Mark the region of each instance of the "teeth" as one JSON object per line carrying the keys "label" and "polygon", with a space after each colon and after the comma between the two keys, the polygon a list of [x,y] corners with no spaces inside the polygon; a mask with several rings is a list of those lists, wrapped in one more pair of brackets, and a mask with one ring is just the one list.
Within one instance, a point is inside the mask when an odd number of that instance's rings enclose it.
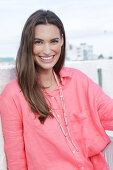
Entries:
{"label": "teeth", "polygon": [[52,56],[50,57],[41,57],[41,59],[46,60],[50,60],[54,57]]}

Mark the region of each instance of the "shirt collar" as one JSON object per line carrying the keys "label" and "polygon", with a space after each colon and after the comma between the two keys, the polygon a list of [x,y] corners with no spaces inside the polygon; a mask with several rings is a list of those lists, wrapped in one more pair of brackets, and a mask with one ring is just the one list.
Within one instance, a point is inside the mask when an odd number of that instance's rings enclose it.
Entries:
{"label": "shirt collar", "polygon": [[[71,70],[65,67],[63,67],[60,71],[59,73],[61,81],[62,82],[60,82],[63,87],[65,84],[66,79],[69,79],[67,78],[71,79],[72,77],[72,72],[70,71]],[[42,89],[43,93],[44,93],[48,96],[52,96],[51,93],[44,89]],[[58,87],[56,87],[56,90],[58,90]]]}
{"label": "shirt collar", "polygon": [[59,73],[60,75],[61,80],[61,84],[64,85],[65,83],[66,78],[72,78],[72,73],[68,70],[70,69],[66,69],[64,66]]}

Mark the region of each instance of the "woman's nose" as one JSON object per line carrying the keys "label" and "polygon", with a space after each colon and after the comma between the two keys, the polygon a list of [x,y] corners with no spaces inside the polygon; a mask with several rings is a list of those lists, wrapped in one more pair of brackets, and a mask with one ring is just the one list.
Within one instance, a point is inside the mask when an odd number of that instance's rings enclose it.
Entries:
{"label": "woman's nose", "polygon": [[45,44],[43,49],[43,53],[46,55],[50,55],[51,51],[50,45],[49,44]]}

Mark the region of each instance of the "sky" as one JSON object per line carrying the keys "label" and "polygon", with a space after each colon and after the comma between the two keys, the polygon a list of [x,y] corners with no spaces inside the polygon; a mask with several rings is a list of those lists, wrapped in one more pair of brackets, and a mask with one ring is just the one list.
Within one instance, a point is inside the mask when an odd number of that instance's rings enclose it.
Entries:
{"label": "sky", "polygon": [[[47,9],[51,10],[57,14],[61,19],[63,21],[66,32],[66,36],[69,42],[71,38],[76,40],[74,41],[80,43],[80,41],[85,42],[92,43],[96,49],[95,53],[99,53],[101,52],[102,48],[102,44],[99,46],[100,43],[104,43],[102,52],[106,54],[107,55],[112,55],[113,53],[111,47],[112,49],[111,42],[113,45],[113,0],[0,0],[0,20],[1,24],[0,29],[0,57],[12,56],[16,56],[16,53],[18,48],[22,30],[25,23],[28,17],[34,12],[39,9]],[[102,37],[102,41],[98,41],[99,37],[101,40],[101,36],[111,37],[107,39],[106,40],[106,45]],[[91,41],[87,41],[89,36]],[[97,47],[96,42],[96,40],[98,45]],[[106,47],[106,53],[105,50],[105,45]],[[93,39],[90,38],[93,37]],[[94,38],[94,43],[93,41]],[[99,50],[100,47],[100,52]]]}

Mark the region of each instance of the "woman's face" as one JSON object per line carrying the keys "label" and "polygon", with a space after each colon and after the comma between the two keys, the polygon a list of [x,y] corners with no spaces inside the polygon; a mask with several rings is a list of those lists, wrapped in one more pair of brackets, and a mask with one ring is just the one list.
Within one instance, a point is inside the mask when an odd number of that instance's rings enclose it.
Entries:
{"label": "woman's face", "polygon": [[63,44],[63,36],[61,39],[59,28],[56,26],[52,24],[45,24],[47,25],[40,24],[35,27],[35,32],[34,41],[33,50],[35,62],[38,64],[40,70],[45,70],[52,69],[57,62],[60,56],[61,50],[61,48]]}

